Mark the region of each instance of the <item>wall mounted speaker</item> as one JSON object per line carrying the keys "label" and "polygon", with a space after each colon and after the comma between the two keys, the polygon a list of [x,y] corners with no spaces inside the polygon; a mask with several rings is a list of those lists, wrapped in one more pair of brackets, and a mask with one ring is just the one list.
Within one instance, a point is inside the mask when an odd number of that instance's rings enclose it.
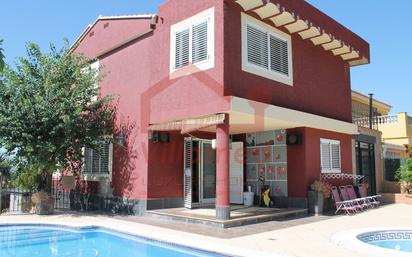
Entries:
{"label": "wall mounted speaker", "polygon": [[289,134],[287,135],[287,139],[286,141],[287,145],[301,145],[302,143],[302,134],[298,133],[291,133],[293,134]]}
{"label": "wall mounted speaker", "polygon": [[169,141],[170,136],[169,133],[165,132],[153,132],[152,137],[152,142],[155,143],[168,143]]}

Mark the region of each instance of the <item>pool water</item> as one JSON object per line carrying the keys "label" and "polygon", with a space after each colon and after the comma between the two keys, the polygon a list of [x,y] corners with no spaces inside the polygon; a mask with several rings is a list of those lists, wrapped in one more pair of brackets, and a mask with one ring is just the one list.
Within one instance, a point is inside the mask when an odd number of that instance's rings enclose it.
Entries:
{"label": "pool water", "polygon": [[376,246],[394,250],[405,252],[409,252],[412,253],[412,240],[384,240],[386,241],[382,241],[370,242],[369,244]]}
{"label": "pool water", "polygon": [[49,226],[0,226],[0,257],[87,257],[132,257],[136,256],[143,257],[200,257],[223,256],[216,254],[160,242],[139,237],[131,236],[99,228],[95,227],[77,229],[65,227]]}

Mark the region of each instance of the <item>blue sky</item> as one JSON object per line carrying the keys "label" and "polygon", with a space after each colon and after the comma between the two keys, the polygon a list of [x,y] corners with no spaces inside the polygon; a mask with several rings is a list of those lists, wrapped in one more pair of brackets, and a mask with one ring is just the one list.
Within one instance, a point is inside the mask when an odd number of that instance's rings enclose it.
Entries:
{"label": "blue sky", "polygon": [[[412,105],[410,100],[412,95],[410,74],[412,74],[412,53],[409,46],[412,41],[412,19],[409,19],[412,1],[408,0],[395,0],[389,5],[376,0],[307,0],[312,4],[368,41],[371,46],[371,64],[352,68],[352,88],[365,93],[374,92],[377,98],[387,102],[394,106],[393,112],[407,111],[412,114]],[[24,42],[31,41],[38,43],[43,49],[47,49],[50,41],[61,47],[63,37],[68,39],[72,43],[87,25],[95,20],[98,15],[115,15],[157,12],[157,6],[165,0],[75,0],[67,1],[45,0],[3,0],[1,4],[2,10],[0,17],[0,37],[5,40],[4,45],[7,63],[13,62],[16,56],[20,56],[25,54]]]}

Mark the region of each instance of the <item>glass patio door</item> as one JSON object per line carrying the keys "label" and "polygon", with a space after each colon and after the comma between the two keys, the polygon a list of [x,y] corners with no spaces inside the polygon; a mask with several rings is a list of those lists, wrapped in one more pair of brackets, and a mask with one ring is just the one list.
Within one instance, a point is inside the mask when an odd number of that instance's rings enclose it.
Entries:
{"label": "glass patio door", "polygon": [[186,208],[190,208],[207,205],[211,205],[215,202],[216,192],[216,153],[212,146],[211,141],[205,140],[198,140],[190,138],[185,138],[184,153],[185,153],[184,168],[184,200]]}
{"label": "glass patio door", "polygon": [[216,152],[212,147],[212,143],[209,141],[203,141],[201,144],[201,151],[202,155],[201,164],[200,180],[201,190],[200,189],[201,200],[200,198],[202,204],[210,204],[215,202],[216,194]]}

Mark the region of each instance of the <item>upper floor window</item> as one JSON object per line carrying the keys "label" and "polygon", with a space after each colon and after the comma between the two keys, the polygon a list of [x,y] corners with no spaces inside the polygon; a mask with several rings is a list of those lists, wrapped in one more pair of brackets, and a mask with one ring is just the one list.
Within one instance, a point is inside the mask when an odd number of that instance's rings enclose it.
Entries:
{"label": "upper floor window", "polygon": [[341,150],[340,141],[327,139],[321,139],[320,141],[321,163],[321,172],[324,173],[340,173],[341,171]]}
{"label": "upper floor window", "polygon": [[246,14],[242,13],[242,69],[247,72],[270,79],[284,83],[293,86],[292,56],[291,37],[287,34]]}
{"label": "upper floor window", "polygon": [[171,27],[171,42],[170,71],[171,73],[178,70],[183,69],[191,64],[193,64],[198,70],[206,70],[214,67],[214,8],[211,8],[183,21],[176,24]]}

